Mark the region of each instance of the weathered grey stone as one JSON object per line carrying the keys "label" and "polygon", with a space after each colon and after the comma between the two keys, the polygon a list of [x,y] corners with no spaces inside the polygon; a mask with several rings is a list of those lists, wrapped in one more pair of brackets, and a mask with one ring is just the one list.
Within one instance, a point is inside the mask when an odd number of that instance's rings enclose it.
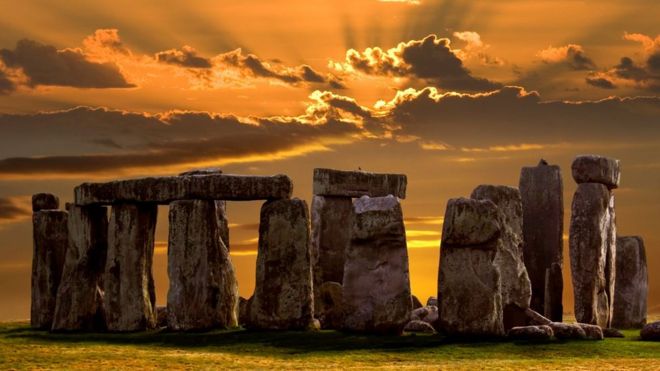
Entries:
{"label": "weathered grey stone", "polygon": [[431,296],[427,299],[426,306],[438,306],[438,301],[436,296]]}
{"label": "weathered grey stone", "polygon": [[322,309],[319,305],[319,290],[324,282],[337,282],[341,284],[343,280],[345,251],[349,244],[352,225],[353,207],[351,198],[344,197],[318,196],[313,196],[311,212],[312,248],[312,254],[315,297],[315,312],[318,317],[322,315]]}
{"label": "weathered grey stone", "polygon": [[660,341],[660,320],[655,322],[649,323],[644,326],[640,332],[640,336],[642,340],[649,341]]}
{"label": "weathered grey stone", "polygon": [[561,321],[563,317],[563,305],[562,301],[563,287],[562,263],[551,263],[550,268],[546,268],[545,283],[544,314],[548,317],[556,321]]}
{"label": "weathered grey stone", "polygon": [[157,211],[157,204],[129,204],[123,203],[113,205],[108,229],[108,250],[105,268],[104,287],[104,306],[106,317],[106,325],[108,330],[118,332],[144,330],[156,327],[155,302],[155,292],[152,268]]}
{"label": "weathered grey stone", "polygon": [[228,328],[237,326],[238,296],[238,289],[233,267],[226,247],[221,238],[221,229],[216,202],[212,200],[180,200],[170,204],[169,224],[168,273],[170,282],[167,307],[168,313],[168,327],[174,330],[203,330],[217,327]]}
{"label": "weathered grey stone", "polygon": [[460,198],[448,200],[442,236],[438,285],[439,320],[438,325],[440,331],[450,335],[465,336],[504,336],[500,270],[494,261],[500,244],[501,223],[499,211],[496,205],[489,200],[479,200]]}
{"label": "weathered grey stone", "polygon": [[425,306],[420,308],[414,309],[411,313],[411,320],[418,320],[426,322],[432,325],[435,325],[439,317],[438,310],[437,306]]}
{"label": "weathered grey stone", "polygon": [[614,328],[603,328],[602,330],[604,337],[609,338],[624,338],[625,336],[622,332]]}
{"label": "weathered grey stone", "polygon": [[550,340],[554,334],[552,328],[547,325],[532,325],[528,326],[519,326],[511,328],[507,333],[507,337],[513,340]]}
{"label": "weathered grey stone", "polygon": [[521,196],[517,188],[506,186],[480,185],[472,193],[471,198],[479,200],[490,200],[496,205],[501,215],[501,223],[500,244],[494,261],[500,272],[504,328],[507,330],[515,326],[525,325],[508,316],[511,311],[507,307],[516,306],[512,309],[525,309],[529,307],[531,296],[531,284],[523,261],[522,210]]}
{"label": "weathered grey stone", "polygon": [[542,159],[536,167],[523,167],[521,171],[519,186],[522,201],[523,215],[523,255],[532,290],[531,308],[554,321],[561,322],[563,309],[562,303],[563,281],[562,275],[563,247],[563,218],[564,214],[563,197],[563,183],[560,168],[556,165],[549,165]]}
{"label": "weathered grey stone", "polygon": [[572,165],[572,176],[577,183],[598,183],[603,184],[610,189],[617,188],[620,182],[620,165],[618,160],[595,155],[584,155],[577,156]]}
{"label": "weathered grey stone", "polygon": [[582,183],[578,185],[573,199],[569,241],[572,277],[574,291],[576,320],[581,323],[596,324],[602,327],[610,327],[615,276],[614,264],[615,254],[615,238],[616,232],[614,208],[614,197],[604,185],[596,183]]}
{"label": "weathered grey stone", "polygon": [[602,330],[600,326],[588,324],[585,324],[579,323],[580,327],[585,331],[586,339],[595,340],[602,340],[604,339],[604,335]]}
{"label": "weathered grey stone", "polygon": [[41,329],[51,329],[55,309],[57,293],[62,273],[68,241],[68,232],[67,223],[68,215],[66,211],[52,210],[43,210],[33,213],[33,252],[31,286],[31,327]]}
{"label": "weathered grey stone", "polygon": [[616,248],[616,271],[615,290],[612,326],[619,328],[640,328],[646,323],[647,309],[648,281],[648,277],[646,257],[644,243],[641,237],[633,236],[617,237]]}
{"label": "weathered grey stone", "polygon": [[364,196],[354,201],[354,214],[351,242],[346,252],[343,283],[344,329],[349,331],[396,334],[401,332],[409,319],[411,310],[409,271],[407,249],[402,211],[398,198],[392,196],[371,198]]}
{"label": "weathered grey stone", "polygon": [[527,308],[524,312],[527,319],[529,325],[548,325],[553,322],[549,319],[543,316],[530,308]]}
{"label": "weathered grey stone", "polygon": [[205,175],[176,176],[164,177],[154,177],[114,181],[106,183],[84,183],[78,186],[74,190],[76,204],[82,205],[97,204],[110,204],[120,202],[146,202],[162,204],[167,204],[173,201],[191,199],[218,200],[248,200],[271,199],[286,199],[291,197],[293,187],[290,178],[285,175],[265,176],[252,176],[217,174]]}
{"label": "weathered grey stone", "polygon": [[419,299],[414,295],[412,295],[411,298],[412,304],[412,308],[413,310],[419,308],[423,307],[423,305]]}
{"label": "weathered grey stone", "polygon": [[436,332],[434,328],[428,323],[423,321],[416,320],[412,320],[407,323],[403,329],[404,332],[417,333],[427,333],[432,334]]}
{"label": "weathered grey stone", "polygon": [[59,198],[53,194],[45,193],[40,193],[32,195],[32,209],[34,213],[41,210],[55,210],[59,208]]}
{"label": "weathered grey stone", "polygon": [[313,305],[310,228],[309,212],[305,201],[298,199],[267,201],[261,208],[255,289],[250,306],[247,327],[256,329],[299,330],[309,329],[313,322]]}
{"label": "weathered grey stone", "polygon": [[337,282],[324,282],[321,286],[319,291],[318,304],[315,299],[315,306],[320,309],[318,315],[315,309],[315,314],[320,322],[321,328],[326,329],[340,329],[343,323],[343,312],[342,308],[343,296],[343,290],[342,285]]}
{"label": "weathered grey stone", "polygon": [[558,339],[562,340],[571,339],[586,339],[586,334],[583,328],[579,324],[573,323],[567,323],[553,322],[548,325],[552,328],[554,336]]}
{"label": "weathered grey stone", "polygon": [[79,206],[67,204],[69,245],[67,249],[63,272],[58,291],[52,330],[57,331],[92,330],[104,329],[103,307],[102,276],[104,270],[107,250],[107,237],[108,225],[106,208],[98,206]]}
{"label": "weathered grey stone", "polygon": [[407,177],[403,174],[384,174],[361,171],[345,171],[329,169],[317,168],[314,169],[313,186],[313,194],[323,196],[362,197],[360,196],[379,197],[383,197],[388,195],[392,195],[401,199],[405,199],[406,195]]}

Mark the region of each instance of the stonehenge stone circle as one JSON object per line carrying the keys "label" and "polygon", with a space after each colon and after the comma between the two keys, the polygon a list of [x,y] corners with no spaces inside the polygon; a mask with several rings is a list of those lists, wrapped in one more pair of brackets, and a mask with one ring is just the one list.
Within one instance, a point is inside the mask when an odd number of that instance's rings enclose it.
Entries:
{"label": "stonehenge stone circle", "polygon": [[511,328],[507,333],[507,337],[513,340],[550,340],[554,334],[551,327],[547,325],[532,325],[528,326],[519,326]]}
{"label": "stonehenge stone circle", "polygon": [[284,330],[302,330],[310,328],[314,322],[312,282],[310,224],[309,213],[305,200],[295,199],[268,201],[261,207],[255,290],[249,305],[247,327],[257,329]]}
{"label": "stonehenge stone circle", "polygon": [[398,198],[390,195],[385,197],[373,197],[364,196],[354,201],[354,214],[350,244],[346,252],[343,282],[343,302],[344,320],[343,329],[349,331],[386,334],[400,334],[409,320],[412,307],[406,238],[402,210]]}
{"label": "stonehenge stone circle", "polygon": [[612,326],[616,328],[640,328],[646,323],[647,309],[648,281],[648,275],[645,248],[644,243],[641,237],[633,236],[622,236],[617,238],[616,243],[616,275],[614,295],[614,306],[613,311]]}
{"label": "stonehenge stone circle", "polygon": [[610,327],[613,306],[615,271],[614,267],[616,230],[614,208],[614,197],[605,185],[597,183],[579,183],[573,199],[569,241],[572,277],[575,301],[574,306],[576,320],[581,323],[596,324],[602,327]]}
{"label": "stonehenge stone circle", "polygon": [[[56,298],[64,264],[65,256],[68,245],[68,216],[67,211],[43,209],[46,204],[39,201],[37,207],[32,207],[36,210],[33,215],[33,255],[31,285],[31,313],[30,320],[32,328],[45,329],[51,329],[56,305]],[[49,203],[49,207],[58,207],[57,203]]]}
{"label": "stonehenge stone circle", "polygon": [[218,204],[212,200],[181,200],[170,203],[169,225],[168,270],[170,281],[167,304],[167,318],[168,328],[175,330],[203,330],[216,327],[228,328],[237,326],[238,296],[238,288],[228,251],[222,239],[222,227],[218,214]]}
{"label": "stonehenge stone circle", "polygon": [[67,204],[68,218],[69,245],[66,252],[65,262],[58,290],[52,330],[57,331],[96,330],[105,329],[105,321],[103,317],[103,309],[102,274],[105,265],[107,249],[107,235],[108,225],[106,208],[101,206],[82,206]]}
{"label": "stonehenge stone circle", "polygon": [[505,330],[525,324],[527,319],[522,315],[522,321],[518,320],[519,314],[529,307],[531,298],[531,285],[523,259],[523,249],[522,220],[523,216],[520,192],[515,187],[486,185],[480,185],[472,193],[471,198],[479,200],[490,200],[496,205],[500,213],[501,229],[497,251],[494,262],[500,272],[503,318]]}
{"label": "stonehenge stone circle", "polygon": [[104,279],[104,306],[107,330],[112,331],[134,331],[155,328],[157,319],[155,312],[155,289],[152,271],[157,210],[157,204],[138,204],[120,203],[112,206],[108,230],[108,248]]}
{"label": "stonehenge stone circle", "polygon": [[439,330],[449,335],[466,336],[504,336],[501,282],[500,268],[494,263],[501,244],[500,237],[503,232],[502,219],[497,206],[491,200],[479,200],[463,198],[455,198],[448,201],[445,216],[442,235],[438,284],[438,305],[439,317],[438,324]]}
{"label": "stonehenge stone circle", "polygon": [[550,165],[542,159],[536,167],[523,167],[520,174],[519,189],[521,194],[523,214],[523,253],[525,264],[532,287],[531,308],[554,321],[561,322],[563,309],[562,301],[563,285],[562,269],[563,261],[563,219],[564,215],[563,194],[563,183],[560,168],[556,165]]}

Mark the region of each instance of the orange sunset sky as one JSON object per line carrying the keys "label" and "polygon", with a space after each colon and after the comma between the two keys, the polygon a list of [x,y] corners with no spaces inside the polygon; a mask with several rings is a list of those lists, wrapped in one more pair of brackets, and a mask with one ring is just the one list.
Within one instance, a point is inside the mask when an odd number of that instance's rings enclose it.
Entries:
{"label": "orange sunset sky", "polygon": [[[619,235],[640,235],[645,239],[649,269],[649,311],[660,312],[660,4],[656,0],[542,1],[509,0],[487,1],[438,0],[176,1],[14,1],[0,0],[0,187],[0,320],[28,318],[32,248],[30,195],[39,192],[56,193],[63,203],[71,200],[73,187],[81,182],[170,174],[197,167],[218,166],[227,174],[288,174],[294,182],[294,196],[311,201],[312,168],[318,167],[408,174],[408,197],[403,201],[413,293],[424,300],[436,292],[440,233],[447,199],[467,195],[482,183],[517,185],[521,166],[536,165],[541,157],[563,168],[566,234],[574,185],[569,166],[576,154],[593,153],[621,159],[622,185],[615,192]],[[241,296],[249,297],[254,287],[259,202],[229,203],[231,255],[237,271]],[[166,299],[167,207],[159,207],[155,269],[158,305]],[[566,245],[564,311],[572,312],[572,291]]]}

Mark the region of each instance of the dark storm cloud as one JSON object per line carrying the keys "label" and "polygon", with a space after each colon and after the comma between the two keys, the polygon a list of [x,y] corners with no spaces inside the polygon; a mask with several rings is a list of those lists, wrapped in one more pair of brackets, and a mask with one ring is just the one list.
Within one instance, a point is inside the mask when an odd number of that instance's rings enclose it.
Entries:
{"label": "dark storm cloud", "polygon": [[615,84],[611,80],[606,77],[593,76],[589,76],[585,78],[586,83],[590,85],[604,89],[615,89],[617,88]]}
{"label": "dark storm cloud", "polygon": [[273,66],[261,60],[260,58],[253,54],[243,55],[241,48],[236,50],[216,56],[213,60],[222,64],[239,69],[243,73],[249,76],[261,78],[269,78],[281,81],[288,84],[294,85],[302,83],[326,83],[331,87],[337,89],[345,88],[338,78],[332,75],[324,76],[307,65],[303,65],[295,67],[291,67]]}
{"label": "dark storm cloud", "polygon": [[183,46],[182,49],[172,49],[160,52],[155,55],[155,57],[158,62],[177,65],[190,68],[211,68],[212,66],[211,60],[198,55],[196,50],[189,46]]}
{"label": "dark storm cloud", "polygon": [[15,197],[0,197],[0,223],[14,221],[20,219],[24,219],[32,214],[31,208],[26,204],[22,204],[17,201]]}
{"label": "dark storm cloud", "polygon": [[98,63],[89,61],[80,49],[67,49],[59,50],[52,46],[43,44],[31,40],[25,39],[19,41],[14,49],[0,49],[0,58],[7,68],[20,69],[28,79],[28,85],[33,86],[41,85],[58,86],[68,86],[82,88],[126,88],[135,86],[126,81],[116,64],[112,63]]}
{"label": "dark storm cloud", "polygon": [[[72,174],[95,173],[127,169],[187,164],[205,160],[224,161],[238,161],[248,156],[271,155],[284,151],[292,151],[314,145],[320,146],[327,140],[346,139],[361,131],[353,123],[339,119],[326,119],[316,122],[304,122],[302,118],[281,117],[240,119],[234,116],[215,115],[204,112],[172,112],[156,115],[80,107],[70,110],[30,115],[0,115],[0,132],[5,133],[0,140],[0,159],[0,174]],[[35,132],[39,133],[39,137],[32,137]],[[26,148],[25,143],[30,143],[30,149]]]}
{"label": "dark storm cloud", "polygon": [[485,79],[472,76],[471,72],[464,66],[462,61],[450,47],[450,40],[445,38],[439,38],[435,35],[430,35],[421,40],[413,40],[403,43],[399,43],[397,47],[385,50],[378,47],[368,48],[361,52],[352,49],[348,51],[343,62],[334,64],[336,69],[347,71],[354,70],[370,75],[405,77],[420,79],[444,89],[462,91],[483,91],[490,90],[500,87],[500,84]]}
{"label": "dark storm cloud", "polygon": [[385,106],[387,118],[401,127],[394,135],[414,136],[427,140],[440,142],[456,148],[465,147],[480,147],[484,148],[532,143],[544,144],[590,142],[602,141],[619,144],[635,144],[657,140],[660,136],[660,97],[612,98],[597,101],[569,102],[558,101],[543,102],[537,92],[527,92],[521,87],[506,87],[493,92],[482,94],[441,94],[430,88],[417,91],[411,90],[401,93]]}

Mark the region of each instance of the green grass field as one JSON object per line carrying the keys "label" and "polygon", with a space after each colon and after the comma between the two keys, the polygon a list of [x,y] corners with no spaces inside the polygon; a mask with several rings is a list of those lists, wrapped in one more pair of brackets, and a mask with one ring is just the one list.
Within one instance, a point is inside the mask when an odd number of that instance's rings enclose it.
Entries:
{"label": "green grass field", "polygon": [[454,342],[440,336],[419,336],[383,337],[350,335],[332,331],[310,333],[294,332],[251,332],[242,330],[216,331],[205,333],[170,333],[163,331],[127,334],[56,334],[31,330],[26,322],[0,323],[0,369],[188,369],[244,368],[249,369],[339,369],[353,368],[440,369],[583,369],[587,370],[660,369],[660,342],[640,342],[638,330],[625,331],[626,338],[601,341],[555,341],[542,343],[482,342],[476,343]]}

